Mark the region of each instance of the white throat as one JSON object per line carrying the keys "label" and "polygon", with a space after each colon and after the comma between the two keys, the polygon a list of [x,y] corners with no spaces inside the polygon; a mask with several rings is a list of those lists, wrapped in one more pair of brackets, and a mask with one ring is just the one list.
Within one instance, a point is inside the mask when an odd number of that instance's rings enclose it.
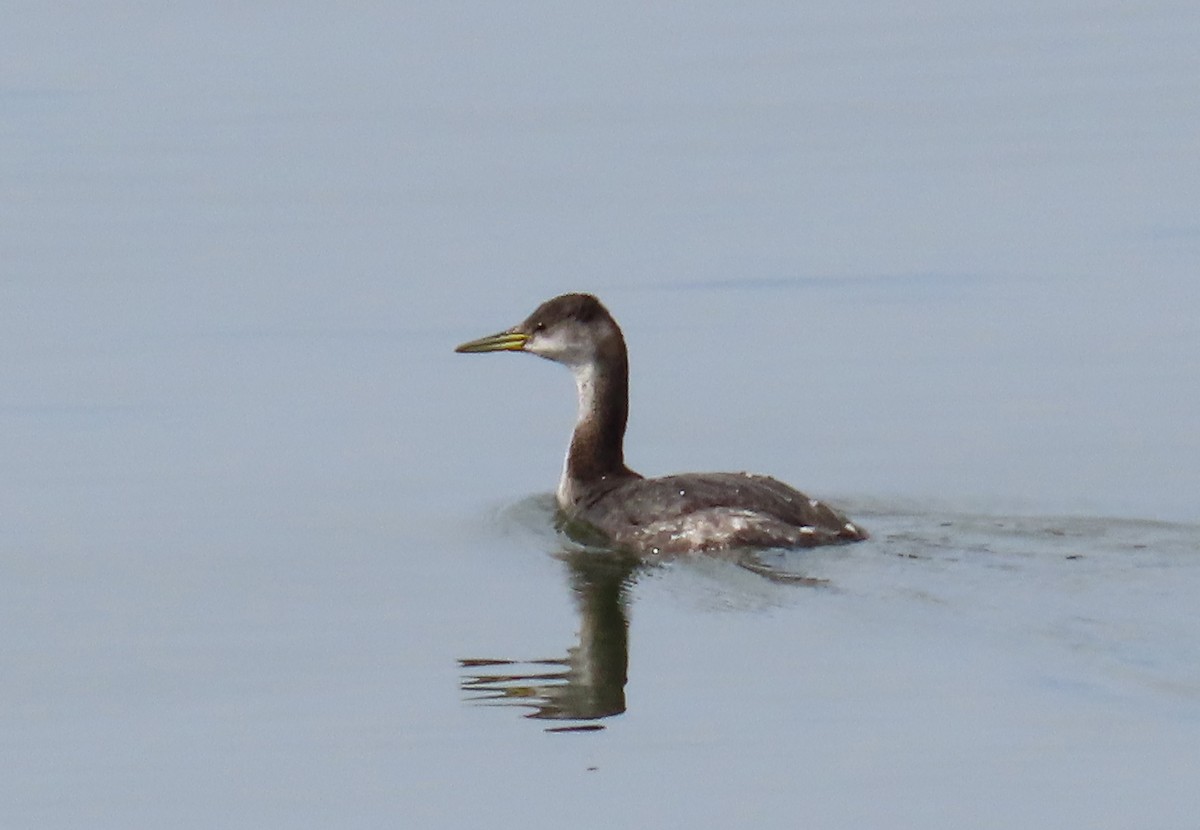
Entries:
{"label": "white throat", "polygon": [[[596,368],[593,362],[568,365],[576,380],[578,405],[575,429],[593,416],[595,409],[596,377]],[[578,497],[569,475],[569,465],[571,448],[568,444],[556,497],[559,507],[563,509],[571,508],[576,504]]]}

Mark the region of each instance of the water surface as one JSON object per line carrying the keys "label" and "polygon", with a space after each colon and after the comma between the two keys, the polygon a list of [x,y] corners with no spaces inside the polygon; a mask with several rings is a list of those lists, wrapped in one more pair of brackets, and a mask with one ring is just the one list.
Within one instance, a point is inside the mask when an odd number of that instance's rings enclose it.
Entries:
{"label": "water surface", "polygon": [[[10,8],[0,35],[0,497],[6,509],[1,555],[0,823],[7,827],[604,826],[1191,827],[1200,807],[1189,773],[1200,761],[1197,596],[1200,334],[1197,10],[1171,1],[1126,8],[1074,3],[800,7],[793,4],[553,6],[143,7]],[[869,543],[834,550],[647,562],[581,555],[554,533],[545,495],[554,486],[574,409],[568,374],[531,358],[454,356],[453,345],[519,321],[541,300],[568,289],[598,292],[623,324],[634,364],[628,460],[643,473],[745,469],[772,474],[844,507],[875,534]]]}

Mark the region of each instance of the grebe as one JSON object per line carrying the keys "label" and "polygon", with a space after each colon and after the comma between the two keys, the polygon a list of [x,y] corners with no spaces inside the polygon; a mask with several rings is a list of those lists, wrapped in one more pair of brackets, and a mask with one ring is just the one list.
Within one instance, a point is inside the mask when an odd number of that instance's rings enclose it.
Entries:
{"label": "grebe", "polygon": [[572,293],[558,296],[540,305],[524,322],[503,332],[458,345],[456,353],[523,351],[563,364],[574,373],[578,394],[578,415],[555,497],[567,526],[598,532],[613,546],[640,552],[674,553],[735,548],[804,547],[864,540],[868,534],[839,512],[773,478],[745,473],[680,474],[646,479],[626,466],[622,448],[628,413],[628,356],[621,330],[606,308],[593,295]]}

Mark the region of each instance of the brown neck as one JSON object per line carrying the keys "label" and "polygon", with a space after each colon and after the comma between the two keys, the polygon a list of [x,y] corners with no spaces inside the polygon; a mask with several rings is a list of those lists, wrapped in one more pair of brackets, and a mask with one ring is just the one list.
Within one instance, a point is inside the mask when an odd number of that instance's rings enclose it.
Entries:
{"label": "brown neck", "polygon": [[623,455],[623,439],[627,421],[628,403],[627,382],[595,370],[591,378],[580,378],[580,413],[572,436],[567,463],[567,471],[572,478],[579,481],[590,481],[625,470]]}
{"label": "brown neck", "polygon": [[618,341],[599,355],[594,363],[575,370],[579,399],[579,413],[566,460],[563,484],[574,490],[577,486],[593,484],[606,479],[639,477],[624,464],[623,441],[628,414],[628,362],[624,344]]}

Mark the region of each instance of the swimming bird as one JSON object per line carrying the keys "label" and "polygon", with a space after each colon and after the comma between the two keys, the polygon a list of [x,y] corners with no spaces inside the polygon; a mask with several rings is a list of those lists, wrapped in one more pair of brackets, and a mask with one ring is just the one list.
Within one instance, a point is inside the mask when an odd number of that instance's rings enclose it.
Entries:
{"label": "swimming bird", "polygon": [[575,375],[579,410],[555,497],[565,525],[593,538],[598,533],[608,545],[641,553],[679,553],[737,548],[807,547],[864,540],[868,533],[834,509],[773,478],[745,473],[686,473],[646,479],[625,464],[623,444],[628,414],[628,355],[622,332],[613,317],[594,295],[569,292],[542,303],[525,321],[505,331],[461,344],[456,353],[510,351],[527,352],[564,365]]}

